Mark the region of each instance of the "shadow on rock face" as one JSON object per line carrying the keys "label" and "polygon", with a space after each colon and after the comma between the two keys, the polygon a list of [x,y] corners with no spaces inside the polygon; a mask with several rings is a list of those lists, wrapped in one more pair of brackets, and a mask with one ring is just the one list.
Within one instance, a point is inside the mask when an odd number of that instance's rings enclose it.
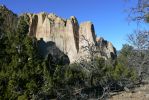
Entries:
{"label": "shadow on rock face", "polygon": [[58,47],[57,49],[55,42],[49,41],[50,42],[46,42],[41,38],[38,42],[38,47],[39,53],[42,57],[50,59],[50,62],[54,64],[61,65],[69,64],[70,62],[70,61],[67,55],[62,52]]}

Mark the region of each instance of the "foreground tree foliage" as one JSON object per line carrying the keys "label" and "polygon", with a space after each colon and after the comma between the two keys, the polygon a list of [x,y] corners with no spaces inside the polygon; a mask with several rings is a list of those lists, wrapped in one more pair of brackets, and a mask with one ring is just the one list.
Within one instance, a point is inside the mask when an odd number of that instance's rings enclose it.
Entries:
{"label": "foreground tree foliage", "polygon": [[149,0],[137,0],[135,1],[134,1],[136,5],[132,6],[130,9],[129,18],[133,21],[137,22],[138,27],[137,28],[135,31],[127,36],[128,38],[128,42],[129,44],[132,48],[131,52],[128,58],[129,65],[131,65],[131,67],[135,68],[138,76],[138,80],[140,84],[141,83],[144,81],[148,81],[149,71],[148,64],[149,66],[149,54],[148,56],[149,50],[149,33],[148,28],[145,28],[140,25],[147,25],[149,22],[149,9],[148,11],[149,5]]}
{"label": "foreground tree foliage", "polygon": [[38,88],[41,84],[38,83],[43,81],[41,76],[42,72],[41,73],[42,69],[40,65],[40,61],[37,56],[39,56],[37,54],[36,47],[33,41],[37,41],[34,38],[28,37],[26,33],[28,32],[27,22],[25,18],[20,18],[20,21],[24,21],[23,20],[25,21],[21,23],[18,23],[18,26],[17,31],[13,31],[13,35],[12,33],[4,33],[5,35],[0,39],[4,39],[4,41],[0,43],[4,43],[3,46],[4,49],[2,50],[3,52],[2,58],[0,59],[1,63],[0,77],[1,89],[0,87],[1,93],[1,99],[15,99],[19,96],[21,95],[25,95],[29,97],[30,94],[36,94],[38,90]]}

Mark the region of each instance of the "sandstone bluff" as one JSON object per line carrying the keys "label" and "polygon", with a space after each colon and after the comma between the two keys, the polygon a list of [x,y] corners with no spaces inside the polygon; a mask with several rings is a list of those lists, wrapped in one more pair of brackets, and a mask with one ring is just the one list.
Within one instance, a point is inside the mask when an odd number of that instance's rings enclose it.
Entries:
{"label": "sandstone bluff", "polygon": [[[111,43],[107,41],[102,38],[97,38],[95,34],[94,27],[92,23],[88,21],[86,22],[84,22],[79,25],[77,19],[73,16],[72,16],[68,19],[64,19],[54,14],[53,13],[49,14],[42,12],[41,13],[35,14],[28,13],[23,15],[27,15],[29,18],[29,26],[30,24],[29,31],[29,35],[31,36],[35,36],[38,40],[42,40],[46,42],[50,42],[51,41],[55,43],[58,48],[68,56],[71,63],[78,60],[79,58],[84,56],[85,58],[85,55],[89,55],[87,51],[83,50],[82,46],[88,46],[88,43],[91,43],[95,45],[96,49],[100,49],[102,52],[103,53],[98,53],[98,56],[101,56],[107,59],[108,58],[112,58],[116,57],[116,51],[112,44],[113,43]],[[47,48],[41,48],[44,49],[49,49]],[[48,50],[47,51],[48,53]]]}

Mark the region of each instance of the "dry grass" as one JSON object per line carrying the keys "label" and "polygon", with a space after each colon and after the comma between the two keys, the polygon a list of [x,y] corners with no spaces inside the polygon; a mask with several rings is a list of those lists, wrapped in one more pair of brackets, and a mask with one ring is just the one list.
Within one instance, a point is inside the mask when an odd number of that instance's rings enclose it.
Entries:
{"label": "dry grass", "polygon": [[108,100],[149,100],[149,84],[147,85],[142,85],[141,87],[137,88],[133,91],[129,92],[121,92],[116,95],[114,95]]}

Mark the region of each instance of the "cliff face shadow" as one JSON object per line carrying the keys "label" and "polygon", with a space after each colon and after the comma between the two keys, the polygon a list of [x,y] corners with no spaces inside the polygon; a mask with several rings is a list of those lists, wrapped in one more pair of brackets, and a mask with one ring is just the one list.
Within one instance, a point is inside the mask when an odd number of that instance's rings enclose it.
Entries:
{"label": "cliff face shadow", "polygon": [[70,61],[67,55],[65,53],[64,55],[64,51],[63,53],[58,47],[57,48],[55,42],[52,41],[46,42],[41,38],[38,42],[37,45],[38,43],[38,49],[39,53],[42,57],[46,58],[50,56],[53,63],[54,61],[55,64],[62,65],[69,64],[70,62]]}

